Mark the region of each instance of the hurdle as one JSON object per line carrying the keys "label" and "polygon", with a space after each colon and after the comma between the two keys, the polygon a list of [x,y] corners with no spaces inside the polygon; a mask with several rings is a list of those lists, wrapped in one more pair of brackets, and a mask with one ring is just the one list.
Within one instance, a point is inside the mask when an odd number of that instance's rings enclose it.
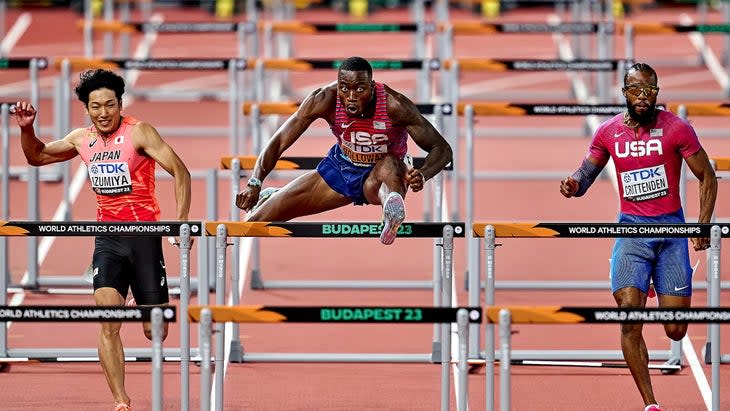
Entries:
{"label": "hurdle", "polygon": [[[121,48],[120,58],[131,58],[129,50],[129,34],[133,33],[144,34],[152,33],[159,34],[235,34],[237,39],[236,50],[237,58],[245,58],[249,56],[255,56],[259,54],[257,41],[246,42],[247,35],[256,32],[257,28],[256,23],[251,21],[239,22],[224,22],[220,21],[200,22],[171,22],[159,21],[129,22],[127,17],[119,21],[94,19],[90,23],[85,19],[78,22],[77,26],[85,31],[119,34],[120,38]],[[85,37],[85,57],[90,58],[94,57],[92,36]],[[105,59],[113,58],[111,49],[108,45],[103,55]]]}
{"label": "hurdle", "polygon": [[[73,237],[128,235],[156,237],[169,236],[180,236],[180,283],[181,289],[179,310],[181,326],[180,347],[167,349],[158,357],[151,358],[150,348],[124,347],[125,361],[136,362],[151,362],[156,366],[163,361],[181,362],[181,391],[184,402],[189,388],[190,336],[187,317],[190,291],[190,251],[192,244],[191,237],[200,237],[203,233],[203,222],[189,222],[169,221],[129,223],[86,221],[63,222],[51,221],[0,221],[0,237],[13,236],[75,236]],[[8,348],[7,326],[3,325],[0,329],[0,362],[35,362],[39,363],[58,362],[81,362],[98,361],[97,348]],[[0,295],[0,306],[7,305],[7,288],[3,286]],[[8,284],[8,273],[0,270],[0,284]],[[115,317],[93,317],[94,321],[104,318],[117,318]],[[9,307],[11,311],[22,307]],[[208,277],[203,276],[205,285]]]}
{"label": "hurdle", "polygon": [[[500,411],[511,411],[511,342],[512,324],[553,324],[642,323],[663,323],[680,321],[691,323],[707,323],[719,328],[719,324],[730,322],[730,309],[717,307],[699,307],[688,309],[662,309],[658,308],[626,309],[610,307],[530,306],[507,306],[503,307],[488,307],[485,311],[487,325],[499,324],[501,345],[500,356]],[[711,376],[712,393],[710,410],[717,411],[721,410],[720,399],[720,362],[718,349],[713,354]],[[494,410],[494,391],[487,391],[487,410]]]}
{"label": "hurdle", "polygon": [[[62,306],[45,305],[33,306],[8,306],[4,300],[0,306],[0,318],[4,335],[7,322],[98,322],[102,320],[111,320],[123,322],[151,322],[152,328],[151,355],[152,409],[156,411],[163,411],[163,375],[162,371],[163,345],[163,324],[176,321],[176,307],[136,307]],[[29,358],[14,358],[9,362],[5,362],[6,368],[13,363],[30,363],[39,361]],[[0,362],[7,360],[0,358]]]}
{"label": "hurdle", "polygon": [[[712,69],[721,69],[730,65],[730,40],[727,35],[730,30],[730,9],[724,4],[723,17],[725,22],[718,24],[693,24],[692,20],[687,16],[683,16],[681,24],[661,23],[646,23],[636,22],[620,24],[617,28],[625,35],[625,46],[627,58],[633,58],[635,47],[635,40],[636,34],[655,35],[687,34],[696,38],[693,42],[698,50],[698,60],[699,64],[705,64]],[[722,61],[717,61],[708,53],[708,49],[704,39],[705,34],[724,34],[723,51]],[[730,97],[730,90],[727,85],[723,85],[724,98]]]}
{"label": "hurdle", "polygon": [[[27,195],[28,218],[38,220],[40,214],[38,203],[30,200],[39,196],[41,173],[37,167],[28,167],[23,170],[12,170],[9,165],[9,135],[10,113],[13,103],[0,104],[1,109],[3,162],[1,169],[3,186],[2,192],[3,200],[2,218],[7,220],[9,212],[9,196],[8,189],[10,176],[26,177],[28,186]],[[35,107],[39,107],[40,97],[39,72],[48,68],[48,58],[14,59],[0,59],[0,69],[27,69],[29,73],[30,87],[30,103]],[[28,278],[37,278],[38,272],[36,263],[38,256],[38,242],[36,237],[29,237],[27,246]],[[0,264],[0,275],[8,275],[7,257]],[[0,252],[7,256],[7,242],[3,238],[0,244]],[[37,134],[40,127],[38,115],[33,126]],[[46,180],[58,180],[58,174],[48,174]]]}
{"label": "hurdle", "polygon": [[[54,61],[54,65],[60,72],[59,76],[62,90],[61,98],[65,101],[70,97],[71,71],[76,70],[99,68],[114,70],[173,71],[226,71],[228,75],[228,90],[224,96],[217,91],[202,91],[186,95],[180,92],[158,89],[144,89],[128,90],[129,94],[135,98],[147,100],[161,100],[185,98],[195,101],[202,99],[220,100],[229,101],[229,137],[232,150],[237,150],[238,122],[238,108],[241,101],[239,97],[239,90],[242,85],[239,79],[239,72],[247,68],[248,62],[242,59],[197,58],[132,59],[91,59],[80,57],[59,57]],[[167,130],[171,133],[176,130]]]}
{"label": "hurdle", "polygon": [[[526,34],[541,34],[556,33],[578,35],[596,35],[599,42],[598,47],[609,51],[608,36],[614,33],[614,22],[594,22],[585,16],[585,21],[565,22],[521,22],[495,23],[484,21],[459,21],[451,22],[444,20],[439,20],[437,27],[439,35],[439,57],[444,60],[454,57],[453,52],[454,37],[458,35],[481,35],[521,33]],[[583,53],[578,53],[581,58]]]}
{"label": "hurdle", "polygon": [[[229,237],[295,237],[304,238],[372,238],[379,237],[382,226],[377,222],[269,222],[207,221],[205,227],[206,235],[216,235],[216,305],[225,305],[225,285],[226,251]],[[245,353],[240,342],[237,325],[233,324],[230,358],[234,362],[301,362],[324,361],[355,362],[432,362],[439,358],[443,343],[437,329],[434,329],[431,353],[425,354],[368,354],[354,353],[350,354],[312,353]],[[429,238],[440,239],[443,247],[436,247],[437,251],[434,255],[434,260],[438,259],[440,265],[434,265],[432,285],[434,307],[451,305],[451,277],[453,270],[453,238],[463,237],[465,228],[463,223],[403,223],[397,234],[401,240],[408,238]],[[231,304],[236,306],[240,302],[238,271],[232,270],[231,289]],[[301,287],[312,288],[315,284],[321,288],[329,282],[289,281]],[[353,283],[361,288],[369,284],[363,280]],[[380,287],[387,284],[392,288],[393,283],[377,282]],[[270,283],[281,288],[280,283]],[[218,349],[223,350],[222,342]],[[330,283],[341,285],[330,280]],[[438,248],[444,248],[441,253]]]}
{"label": "hurdle", "polygon": [[[300,281],[265,281],[262,277],[260,263],[260,244],[257,238],[253,238],[252,249],[253,260],[251,270],[251,277],[250,288],[255,289],[300,288],[331,288],[338,289],[381,288],[420,288],[427,289],[432,287],[431,281],[402,281],[374,282],[326,281],[322,282]],[[253,170],[257,156],[221,157],[221,168],[230,170],[232,193],[232,219],[237,222],[239,214],[239,210],[235,204],[237,195],[240,190],[240,178],[245,176],[245,170]],[[273,170],[281,172],[287,170],[314,170],[322,159],[321,157],[282,157],[276,164]],[[439,215],[442,208],[443,195],[435,194],[433,198],[433,208]],[[432,180],[437,186],[433,193],[443,193],[443,179],[435,176]],[[415,168],[422,167],[425,157],[415,157],[412,162]],[[238,263],[236,258],[233,265],[233,271],[237,272]],[[425,210],[424,221],[430,221],[430,217]],[[444,170],[453,170],[452,165],[447,165]]]}
{"label": "hurdle", "polygon": [[[291,322],[324,323],[442,323],[448,331],[449,325],[444,323],[457,323],[459,340],[458,361],[458,376],[459,385],[457,405],[459,410],[468,410],[468,404],[466,346],[466,339],[468,332],[467,323],[481,323],[481,307],[394,307],[350,306],[322,307],[272,306],[191,306],[189,310],[190,322],[200,322],[201,333],[204,337],[203,349],[210,352],[213,323],[215,323],[216,343],[220,343],[224,336],[222,322],[247,323],[272,323]],[[444,350],[442,354],[441,369],[441,410],[446,411],[450,410],[450,351]],[[201,391],[200,400],[200,410],[210,410],[211,376],[209,355],[204,355],[201,365],[200,382]],[[223,359],[216,353],[215,360],[215,411],[223,411]],[[444,343],[449,339],[447,334],[444,339]]]}
{"label": "hurdle", "polygon": [[[692,237],[711,237],[711,246],[707,253],[712,256],[710,280],[719,288],[720,270],[720,237],[730,237],[730,225],[694,224],[651,224],[591,223],[514,222],[516,223],[473,223],[474,236],[484,238],[485,304],[489,306],[494,305],[496,288],[495,259],[496,238],[614,238],[625,237],[640,238],[663,237],[685,238]],[[619,360],[623,358],[621,351],[601,350],[526,350],[513,352],[514,357],[552,359],[594,359]],[[524,290],[529,289],[575,289],[575,283],[568,281],[526,281],[505,281],[504,284]],[[673,342],[669,351],[649,351],[649,358],[655,360],[666,360],[668,365],[681,364],[681,342]],[[494,359],[494,325],[487,324],[485,332],[485,352],[488,375],[494,371],[488,367]],[[469,293],[479,293],[479,284],[470,284]],[[712,335],[713,341],[719,341],[719,332]],[[610,283],[603,281],[604,289],[610,289]],[[493,387],[494,380],[486,382],[489,386]],[[478,344],[472,337],[471,342]]]}
{"label": "hurdle", "polygon": [[[266,81],[265,70],[307,71],[316,70],[338,70],[343,60],[339,59],[310,59],[298,58],[294,59],[284,58],[275,59],[259,58],[255,61],[254,71],[255,69],[254,82],[252,88],[255,92],[252,101],[261,102],[271,99],[278,100],[283,96],[280,84],[275,86],[269,85],[265,88],[269,91],[268,95],[264,90],[264,85]],[[369,60],[373,70],[418,70],[416,85],[416,101],[427,101],[431,99],[431,73],[440,70],[441,64],[438,59],[412,59],[408,60],[398,59],[373,59]]]}
{"label": "hurdle", "polygon": [[[604,57],[599,59],[567,60],[523,59],[504,59],[470,58],[449,59],[443,61],[444,70],[442,76],[441,91],[442,95],[447,96],[450,101],[459,101],[459,79],[462,72],[495,72],[518,71],[522,72],[549,71],[593,72],[603,74],[610,72],[616,73],[614,78],[617,82],[622,79],[624,69],[630,62],[626,60]],[[608,77],[596,83],[598,99],[603,102],[610,100],[610,92],[613,82]],[[500,98],[504,98],[504,92],[499,92]]]}
{"label": "hurdle", "polygon": [[[40,94],[39,71],[48,69],[49,63],[47,57],[35,57],[33,58],[0,58],[0,71],[11,70],[28,70],[29,82],[29,100],[34,107],[39,107]],[[25,178],[32,179],[25,168],[11,167],[6,168],[4,163],[0,172],[9,175],[12,179]],[[13,97],[3,97],[7,100],[1,103],[8,105],[9,109],[13,106],[20,97],[14,96]],[[59,179],[57,171],[56,173],[43,173],[43,179],[49,181]],[[3,128],[8,123],[3,121]],[[35,126],[37,131],[39,126]]]}
{"label": "hurdle", "polygon": [[264,57],[293,58],[291,35],[295,34],[318,35],[332,33],[338,34],[355,33],[399,33],[414,34],[414,58],[422,59],[427,58],[426,37],[434,32],[434,25],[425,21],[425,0],[414,0],[412,4],[412,20],[406,23],[386,22],[381,23],[365,21],[361,22],[345,22],[333,24],[329,22],[306,22],[296,21],[291,18],[293,13],[288,16],[284,15],[274,21],[268,21],[258,25],[259,31],[263,31]]}

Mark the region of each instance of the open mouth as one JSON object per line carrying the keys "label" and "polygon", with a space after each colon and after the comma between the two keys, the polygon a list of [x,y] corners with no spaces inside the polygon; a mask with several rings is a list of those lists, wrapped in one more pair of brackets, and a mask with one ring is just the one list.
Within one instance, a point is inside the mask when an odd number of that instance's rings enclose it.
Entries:
{"label": "open mouth", "polygon": [[354,115],[359,113],[359,109],[357,105],[352,104],[348,104],[345,108],[346,108],[346,112],[351,115]]}

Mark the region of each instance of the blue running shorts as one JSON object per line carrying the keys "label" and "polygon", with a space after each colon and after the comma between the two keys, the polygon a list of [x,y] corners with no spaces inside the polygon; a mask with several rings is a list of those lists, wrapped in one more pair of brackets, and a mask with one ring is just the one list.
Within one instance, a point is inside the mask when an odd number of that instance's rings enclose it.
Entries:
{"label": "blue running shorts", "polygon": [[[666,295],[679,296],[692,296],[692,270],[689,259],[688,238],[617,238],[612,252],[611,265],[611,283],[613,292],[625,287],[635,287],[647,294],[651,279],[657,293]],[[620,213],[619,218],[619,223],[668,223],[672,224],[685,222],[682,208],[676,212],[653,217],[631,215]]]}
{"label": "blue running shorts", "polygon": [[328,155],[319,163],[316,169],[328,185],[335,191],[352,199],[355,205],[362,205],[367,204],[363,190],[364,183],[374,166],[358,166],[351,163],[342,152],[339,146],[336,143],[329,151]]}

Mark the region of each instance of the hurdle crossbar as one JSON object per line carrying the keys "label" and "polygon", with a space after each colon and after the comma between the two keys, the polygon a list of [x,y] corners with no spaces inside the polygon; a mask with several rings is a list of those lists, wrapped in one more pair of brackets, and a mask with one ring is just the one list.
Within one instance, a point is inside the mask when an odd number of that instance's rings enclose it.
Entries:
{"label": "hurdle crossbar", "polygon": [[[488,325],[499,324],[501,345],[500,358],[500,410],[509,410],[511,401],[511,351],[511,342],[512,324],[585,324],[608,323],[666,323],[670,322],[709,323],[716,325],[730,322],[730,308],[712,307],[700,307],[680,309],[650,308],[635,309],[627,308],[605,307],[536,306],[490,306],[485,309],[484,315]],[[720,376],[719,372],[720,360],[719,349],[712,353],[712,373],[711,388],[712,394],[711,411],[720,411]],[[495,357],[485,362],[492,367],[492,379]],[[719,227],[716,233],[713,227],[713,237],[719,241]],[[495,394],[488,392],[488,396],[493,400]]]}
{"label": "hurdle crossbar", "polygon": [[[466,339],[468,331],[467,324],[472,323],[482,323],[481,307],[421,307],[387,306],[269,306],[262,305],[246,306],[238,306],[190,306],[188,312],[190,322],[199,322],[204,341],[200,346],[211,347],[212,324],[229,322],[240,323],[273,323],[290,322],[325,323],[456,323],[458,327],[458,334],[460,341],[458,359],[458,403],[460,410],[467,410],[467,380],[468,366],[466,360]],[[441,411],[448,411],[450,406],[450,377],[451,355],[450,350],[443,353],[441,364]],[[201,388],[212,392],[210,373],[211,362],[204,359],[212,357],[203,353],[201,367]],[[214,386],[217,398],[223,398],[223,359],[215,355],[215,381],[221,383]],[[207,410],[210,405],[206,395],[201,395],[201,410]],[[225,336],[224,331],[216,334],[218,344]],[[217,327],[215,331],[226,330],[222,327]],[[361,354],[373,359],[373,355]],[[244,359],[249,355],[244,353]]]}
{"label": "hurdle crossbar", "polygon": [[[708,251],[708,289],[718,294],[720,285],[720,259],[721,237],[730,237],[730,226],[714,224],[644,224],[561,222],[495,222],[491,223],[473,223],[472,232],[476,238],[484,237],[485,304],[491,308],[495,304],[495,260],[496,238],[558,238],[562,237],[583,238],[641,238],[664,237],[684,238],[695,237],[710,237],[710,247]],[[677,321],[688,322],[696,316],[698,320],[730,319],[730,310],[719,308],[719,298],[713,300],[712,309],[715,317],[707,317],[693,312],[703,312],[703,308],[683,310],[686,316],[680,317],[671,314],[672,310],[656,309],[645,309],[648,315],[637,315],[633,309],[611,309],[588,311],[567,307],[543,307],[539,309],[515,310],[515,318],[521,322],[563,323],[598,322],[627,322],[640,321],[657,322]],[[488,320],[485,329],[485,355],[487,370],[487,393],[494,389],[495,330],[493,325],[506,316],[508,324],[512,310],[487,310],[485,316]],[[713,323],[710,330],[713,381],[719,381],[719,367],[721,359],[719,344],[720,339],[719,324]],[[681,364],[681,342],[672,341],[670,350],[663,352],[649,351],[649,359],[666,359],[668,364]],[[575,350],[566,354],[561,359],[598,359],[587,358],[591,351]],[[501,373],[509,372],[512,349],[502,353]],[[480,284],[469,282],[470,302],[474,293],[479,293]],[[500,329],[503,347],[509,347],[509,336],[504,336],[505,329]],[[612,357],[600,359],[612,360],[623,359],[621,351],[616,351]],[[544,357],[550,350],[539,350],[539,355]],[[716,395],[719,404],[719,390],[713,392],[713,402]],[[493,403],[493,398],[488,398],[487,403]],[[509,382],[503,380],[502,384],[509,386]],[[503,391],[501,395],[510,395]]]}
{"label": "hurdle crossbar", "polygon": [[[279,159],[275,165],[274,170],[314,170],[323,158],[319,157],[292,156],[290,157],[283,157]],[[240,170],[251,170],[254,168],[257,156],[225,156],[221,158],[220,165],[221,169],[228,170],[232,169],[232,165],[234,158],[238,160],[240,165]],[[413,167],[418,168],[423,166],[425,159],[424,157],[415,157],[413,160]],[[452,164],[448,164],[443,170],[453,170]]]}
{"label": "hurdle crossbar", "polygon": [[[180,262],[180,312],[181,322],[180,347],[186,347],[179,350],[181,379],[181,401],[186,405],[189,395],[190,334],[187,321],[190,290],[190,251],[192,244],[191,236],[201,236],[203,232],[203,222],[160,221],[156,222],[109,222],[87,221],[64,222],[52,221],[0,221],[0,237],[13,236],[108,236],[129,235],[151,237],[176,236],[179,238]],[[164,318],[175,319],[175,307],[164,307],[164,311],[158,307],[100,307],[94,306],[81,308],[44,306],[40,308],[13,306],[6,309],[0,308],[0,321],[7,315],[6,321],[47,321],[51,320],[64,321],[150,321],[150,317],[144,314],[151,312],[153,326],[151,360],[153,364],[153,396],[153,400],[161,403],[162,381],[161,363],[163,354],[161,324]],[[8,349],[8,327],[4,326],[0,328],[0,358],[19,357],[61,357],[64,350],[56,348]],[[0,283],[5,285],[0,293],[0,307],[7,303],[7,288],[9,272],[0,269]],[[72,349],[77,357],[90,357],[98,354],[98,348]],[[125,348],[125,355],[145,356],[143,351],[132,355],[130,350]]]}
{"label": "hurdle crossbar", "polygon": [[[120,306],[116,307],[80,306],[8,306],[0,306],[0,320],[3,324],[2,329],[6,329],[5,322],[11,321],[24,322],[97,322],[104,321],[127,322],[151,322],[152,330],[151,353],[152,397],[152,402],[155,409],[161,410],[163,402],[162,389],[163,380],[162,365],[163,324],[176,321],[176,307],[132,307]],[[0,359],[3,368],[6,372],[10,364],[20,362],[41,362],[39,358],[35,359],[4,357]],[[56,363],[60,357],[55,357]]]}
{"label": "hurdle crossbar", "polygon": [[[219,222],[207,222],[205,228],[208,235],[215,233],[216,239],[216,303],[224,306],[226,291],[226,252],[229,237],[237,238],[245,236],[262,237],[288,237],[295,236],[313,238],[342,238],[375,237],[380,235],[381,225],[375,222],[336,222],[332,223],[310,222],[256,222],[223,221]],[[237,325],[233,324],[229,361],[234,362],[254,361],[267,362],[351,361],[380,362],[432,362],[439,358],[439,353],[448,352],[449,341],[448,332],[435,326],[430,354],[345,354],[317,353],[313,354],[301,353],[245,353],[238,337]],[[453,255],[453,238],[463,236],[465,227],[460,223],[403,223],[398,233],[402,237],[442,238],[444,251],[434,255],[440,258],[441,267],[434,267],[432,281],[424,282],[424,289],[432,289],[433,295],[434,307],[451,307],[451,294],[450,290]],[[264,282],[259,288],[317,288],[322,289],[335,288],[416,288],[412,283],[368,280],[358,281],[321,281],[284,280]],[[239,296],[238,275],[233,275],[231,281],[231,304],[235,306],[239,304]],[[226,350],[221,339],[215,349],[221,357]]]}

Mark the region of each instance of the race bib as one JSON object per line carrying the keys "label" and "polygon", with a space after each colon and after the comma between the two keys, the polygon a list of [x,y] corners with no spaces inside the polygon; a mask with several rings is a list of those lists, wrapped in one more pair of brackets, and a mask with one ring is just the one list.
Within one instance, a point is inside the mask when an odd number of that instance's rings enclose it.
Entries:
{"label": "race bib", "polygon": [[98,194],[103,195],[113,195],[129,193],[132,191],[131,177],[128,163],[124,162],[106,162],[104,163],[93,163],[88,167],[89,176],[93,190]]}
{"label": "race bib", "polygon": [[620,175],[623,185],[623,197],[630,201],[643,201],[662,197],[668,195],[668,185],[664,165],[661,165],[623,172]]}

